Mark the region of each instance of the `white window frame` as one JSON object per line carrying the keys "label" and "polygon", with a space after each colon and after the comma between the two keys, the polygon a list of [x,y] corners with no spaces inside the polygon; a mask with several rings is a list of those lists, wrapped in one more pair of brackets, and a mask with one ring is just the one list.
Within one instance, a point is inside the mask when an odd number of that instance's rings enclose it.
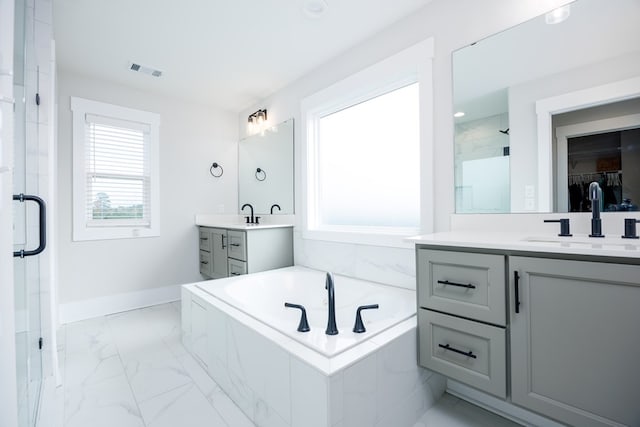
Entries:
{"label": "white window frame", "polygon": [[[303,99],[301,103],[302,117],[302,160],[306,167],[302,168],[302,201],[302,237],[306,239],[407,248],[413,247],[413,243],[407,242],[406,238],[414,235],[433,231],[433,98],[432,77],[433,39],[429,38]],[[416,228],[400,227],[333,226],[318,224],[317,218],[318,206],[317,182],[318,124],[321,117],[403,87],[413,83],[419,83],[420,151],[420,226]]]}
{"label": "white window frame", "polygon": [[[113,239],[148,237],[156,237],[160,235],[159,176],[159,137],[160,115],[158,114],[77,97],[71,97],[71,107],[73,119],[73,241]],[[150,194],[150,225],[143,226],[132,224],[114,223],[108,226],[90,227],[86,215],[86,194],[87,190],[86,175],[86,115],[94,115],[112,119],[138,123],[148,126],[149,130],[147,155],[149,164]]]}

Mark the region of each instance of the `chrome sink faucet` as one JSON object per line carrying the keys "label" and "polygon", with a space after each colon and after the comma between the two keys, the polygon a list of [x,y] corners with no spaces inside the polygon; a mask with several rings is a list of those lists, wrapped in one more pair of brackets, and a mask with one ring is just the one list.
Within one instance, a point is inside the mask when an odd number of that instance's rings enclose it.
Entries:
{"label": "chrome sink faucet", "polygon": [[327,272],[326,276],[326,280],[325,287],[328,292],[328,316],[327,327],[325,333],[328,335],[337,335],[339,332],[336,325],[335,310],[335,296],[334,281],[332,273]]}
{"label": "chrome sink faucet", "polygon": [[602,190],[597,182],[592,182],[589,187],[589,198],[591,201],[592,216],[591,223],[591,232],[590,237],[605,237],[602,233],[600,214],[600,204],[602,197]]}

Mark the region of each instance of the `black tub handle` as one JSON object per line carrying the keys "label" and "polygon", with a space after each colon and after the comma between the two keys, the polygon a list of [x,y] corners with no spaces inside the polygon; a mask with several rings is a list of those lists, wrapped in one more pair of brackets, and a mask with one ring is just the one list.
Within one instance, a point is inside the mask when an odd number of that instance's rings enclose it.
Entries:
{"label": "black tub handle", "polygon": [[29,201],[33,201],[37,203],[39,208],[39,246],[33,250],[23,250],[13,252],[13,256],[23,258],[29,256],[37,255],[44,251],[46,244],[46,205],[43,199],[37,196],[31,195],[27,195],[20,193],[22,194],[13,195],[13,200],[21,202]]}
{"label": "black tub handle", "polygon": [[372,305],[367,305],[359,306],[357,309],[356,314],[356,318],[353,330],[354,333],[362,333],[366,332],[366,329],[362,320],[361,313],[362,310],[374,309],[378,309],[380,305],[376,304],[370,304]]}
{"label": "black tub handle", "polygon": [[301,316],[297,330],[299,332],[306,332],[310,331],[310,329],[307,318],[306,314],[306,310],[304,306],[297,304],[296,304],[285,302],[284,305],[285,307],[290,308],[300,309],[301,311]]}

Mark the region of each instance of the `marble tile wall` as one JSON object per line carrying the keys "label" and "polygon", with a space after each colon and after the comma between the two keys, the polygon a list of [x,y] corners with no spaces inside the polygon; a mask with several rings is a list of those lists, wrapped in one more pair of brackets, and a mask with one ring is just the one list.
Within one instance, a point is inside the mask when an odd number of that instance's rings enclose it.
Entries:
{"label": "marble tile wall", "polygon": [[281,343],[273,342],[243,323],[229,316],[183,288],[183,337],[186,348],[193,350],[200,334],[201,327],[192,324],[201,320],[198,306],[207,305],[207,335],[209,339],[208,357],[198,357],[204,367],[218,384],[256,425],[268,427],[304,426],[309,427],[356,427],[411,426],[444,393],[445,379],[417,366],[416,331],[415,326],[367,356],[329,375],[284,349]]}
{"label": "marble tile wall", "polygon": [[294,232],[294,256],[295,264],[357,278],[415,290],[416,283],[415,250],[411,248],[400,248],[322,241],[302,238],[302,234],[297,228]]}

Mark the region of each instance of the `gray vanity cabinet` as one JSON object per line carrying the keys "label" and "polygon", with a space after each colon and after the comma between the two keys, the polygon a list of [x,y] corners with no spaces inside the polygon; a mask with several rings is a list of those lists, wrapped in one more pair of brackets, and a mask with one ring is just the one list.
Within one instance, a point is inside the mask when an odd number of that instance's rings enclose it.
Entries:
{"label": "gray vanity cabinet", "polygon": [[200,227],[199,231],[200,269],[200,273],[205,276],[212,278],[228,277],[227,250],[227,230],[218,228]]}
{"label": "gray vanity cabinet", "polygon": [[578,259],[560,254],[546,254],[542,257],[515,251],[484,250],[479,248],[444,248],[417,245],[417,257],[419,362],[422,366],[544,416],[572,426],[640,426],[640,265],[612,263],[610,258],[582,256]]}
{"label": "gray vanity cabinet", "polygon": [[205,227],[201,226],[199,230],[200,244],[200,271],[202,275],[214,279],[274,269],[293,265],[293,230],[291,226],[279,227],[270,227],[243,229],[233,229]]}
{"label": "gray vanity cabinet", "polygon": [[511,281],[510,335],[511,339],[511,384],[512,402],[568,424],[579,426],[640,426],[640,266],[511,256],[509,260]]}
{"label": "gray vanity cabinet", "polygon": [[212,264],[211,277],[214,278],[228,277],[227,256],[227,230],[221,229],[211,229],[212,245],[212,259],[211,266]]}
{"label": "gray vanity cabinet", "polygon": [[506,338],[506,310],[505,255],[423,249],[417,249],[419,361],[421,365],[499,397],[507,398]]}

